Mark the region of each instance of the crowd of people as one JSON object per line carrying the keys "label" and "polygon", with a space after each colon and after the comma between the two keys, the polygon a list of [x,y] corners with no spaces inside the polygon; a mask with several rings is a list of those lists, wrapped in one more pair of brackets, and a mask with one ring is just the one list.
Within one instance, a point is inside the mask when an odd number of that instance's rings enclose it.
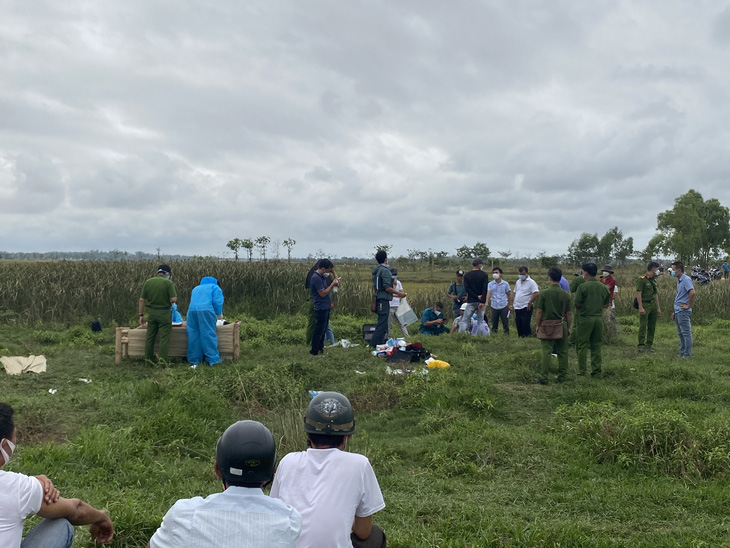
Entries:
{"label": "crowd of people", "polygon": [[[308,450],[286,454],[276,468],[276,442],[270,430],[259,422],[248,420],[238,421],[227,428],[216,443],[214,470],[222,485],[222,491],[208,496],[178,500],[167,512],[148,543],[148,548],[325,548],[385,548],[386,535],[373,521],[373,515],[386,506],[372,465],[365,456],[345,451],[351,437],[355,432],[355,414],[347,397],[337,392],[321,392],[310,401],[303,420]],[[81,500],[63,498],[47,476],[31,476],[2,469],[10,460],[16,447],[17,433],[12,406],[0,402],[0,545],[4,548],[72,548],[75,526],[88,524],[91,538],[102,543],[112,541],[115,528],[106,511],[96,509]],[[23,537],[23,522],[30,514],[44,518]],[[271,484],[270,497],[262,489]]]}
{"label": "crowd of people", "polygon": [[[551,356],[558,359],[557,382],[565,382],[568,369],[568,348],[574,346],[577,354],[578,375],[587,375],[589,353],[591,364],[591,377],[599,377],[602,372],[602,347],[604,340],[604,310],[609,309],[608,328],[614,335],[617,331],[614,299],[618,291],[612,265],[604,265],[599,279],[597,264],[585,263],[570,284],[559,268],[554,266],[548,270],[548,287],[541,291],[525,266],[518,267],[518,278],[513,289],[503,277],[503,269],[496,265],[492,270],[491,281],[484,269],[483,259],[474,258],[471,271],[456,270],[456,279],[445,293],[452,302],[453,323],[449,330],[444,314],[444,304],[439,300],[422,312],[418,333],[428,336],[459,332],[480,335],[497,334],[500,328],[504,335],[509,335],[512,311],[518,338],[532,337],[532,315],[536,311],[536,329],[542,350],[541,372],[537,382],[548,384]],[[391,332],[393,315],[397,318],[398,299],[406,296],[397,277],[397,271],[388,267],[386,253],[381,250],[376,255],[377,266],[373,269],[374,311],[378,315],[377,325],[369,345],[374,347],[383,344]],[[636,280],[634,305],[639,315],[638,352],[654,352],[653,343],[657,318],[661,315],[656,279],[662,272],[661,264],[653,261],[647,264],[646,273]],[[692,355],[691,317],[695,294],[693,283],[682,262],[678,261],[671,264],[670,274],[678,279],[672,315],[680,342],[679,357],[688,358]],[[563,328],[557,335],[541,336],[541,326],[546,322],[562,322]],[[488,310],[492,330],[485,318]],[[405,335],[406,326],[400,328]]]}

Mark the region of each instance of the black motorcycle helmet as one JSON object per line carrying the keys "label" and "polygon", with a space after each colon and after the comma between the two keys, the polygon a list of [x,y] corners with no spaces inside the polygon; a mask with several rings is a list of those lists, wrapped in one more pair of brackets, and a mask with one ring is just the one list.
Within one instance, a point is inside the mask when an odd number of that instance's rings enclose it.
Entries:
{"label": "black motorcycle helmet", "polygon": [[343,394],[335,392],[322,392],[313,398],[309,404],[304,419],[304,429],[306,433],[331,436],[343,436],[352,435],[355,430],[355,422],[353,409],[349,401]]}
{"label": "black motorcycle helmet", "polygon": [[271,432],[260,422],[248,420],[239,421],[228,427],[218,441],[216,448],[216,463],[223,478],[229,485],[258,484],[267,482],[273,478],[276,459],[275,441]]}

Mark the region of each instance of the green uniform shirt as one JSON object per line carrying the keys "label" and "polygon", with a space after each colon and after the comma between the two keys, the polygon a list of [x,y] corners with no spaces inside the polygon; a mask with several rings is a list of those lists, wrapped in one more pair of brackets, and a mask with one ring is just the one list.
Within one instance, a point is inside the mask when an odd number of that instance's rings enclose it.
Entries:
{"label": "green uniform shirt", "polygon": [[570,292],[574,294],[576,293],[578,287],[585,282],[585,278],[581,276],[576,276],[570,283]]}
{"label": "green uniform shirt", "polygon": [[584,283],[579,286],[576,291],[575,300],[576,310],[581,317],[602,316],[604,305],[610,304],[610,293],[607,287],[594,277],[586,279]]}
{"label": "green uniform shirt", "polygon": [[655,277],[650,278],[646,276],[642,276],[637,279],[636,286],[636,291],[640,291],[642,293],[641,298],[642,302],[653,302],[657,293],[657,285]]}
{"label": "green uniform shirt", "polygon": [[149,307],[153,309],[162,309],[171,307],[170,299],[176,296],[176,290],[172,281],[161,276],[156,276],[147,280],[144,284],[142,289],[141,298],[146,300]]}
{"label": "green uniform shirt", "polygon": [[384,290],[387,288],[393,286],[390,269],[380,264],[372,270],[372,276],[373,286],[376,293],[376,299],[382,299],[391,301],[393,297],[391,293]]}
{"label": "green uniform shirt", "polygon": [[571,311],[572,303],[572,299],[570,295],[564,291],[557,285],[550,284],[545,290],[540,291],[538,298],[536,302],[535,308],[543,311],[542,316],[542,320],[558,320],[563,318],[563,302],[565,301],[565,314]]}

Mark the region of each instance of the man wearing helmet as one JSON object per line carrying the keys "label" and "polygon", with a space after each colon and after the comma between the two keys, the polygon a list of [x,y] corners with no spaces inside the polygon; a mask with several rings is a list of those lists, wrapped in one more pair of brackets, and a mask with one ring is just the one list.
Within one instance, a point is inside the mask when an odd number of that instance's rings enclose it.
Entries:
{"label": "man wearing helmet", "polygon": [[275,441],[270,431],[262,423],[246,420],[234,423],[223,434],[216,445],[215,473],[222,480],[224,491],[204,497],[178,500],[165,515],[161,525],[148,543],[148,548],[222,548],[242,546],[249,548],[295,548],[301,527],[302,519],[298,511],[279,500],[265,496],[262,489],[273,477],[276,458]]}
{"label": "man wearing helmet", "polygon": [[308,451],[290,453],[281,460],[270,494],[293,506],[302,514],[302,531],[296,548],[385,548],[385,536],[380,528],[372,523],[372,515],[386,507],[372,467],[365,456],[343,451],[355,430],[355,421],[352,406],[345,396],[336,392],[323,392],[314,397],[309,405],[304,418],[304,428],[308,438]]}

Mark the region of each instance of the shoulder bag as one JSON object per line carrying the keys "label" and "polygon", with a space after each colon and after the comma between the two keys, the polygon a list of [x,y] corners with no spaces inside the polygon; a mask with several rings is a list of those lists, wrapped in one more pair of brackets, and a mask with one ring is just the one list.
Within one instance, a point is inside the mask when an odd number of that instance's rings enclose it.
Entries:
{"label": "shoulder bag", "polygon": [[563,321],[565,316],[567,297],[567,293],[564,293],[561,319],[555,320],[542,320],[537,331],[537,338],[543,340],[559,340],[563,338]]}

